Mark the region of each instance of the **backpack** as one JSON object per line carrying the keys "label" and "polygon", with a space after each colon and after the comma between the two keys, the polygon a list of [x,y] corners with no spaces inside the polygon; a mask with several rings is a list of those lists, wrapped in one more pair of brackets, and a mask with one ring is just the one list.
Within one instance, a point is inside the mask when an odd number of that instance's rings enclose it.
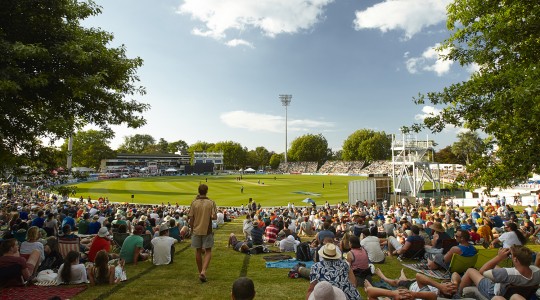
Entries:
{"label": "backpack", "polygon": [[301,261],[312,261],[313,259],[312,252],[311,254],[310,244],[307,242],[302,242],[297,246],[296,253],[296,260]]}

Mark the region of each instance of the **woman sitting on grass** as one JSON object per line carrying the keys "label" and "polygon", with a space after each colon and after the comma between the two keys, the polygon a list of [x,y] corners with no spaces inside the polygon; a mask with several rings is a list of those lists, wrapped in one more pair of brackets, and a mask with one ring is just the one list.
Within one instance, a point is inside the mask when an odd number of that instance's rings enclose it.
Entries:
{"label": "woman sitting on grass", "polygon": [[70,251],[66,256],[64,263],[60,266],[58,274],[56,279],[59,284],[75,284],[86,283],[88,282],[87,277],[86,269],[83,264],[79,264],[79,253],[74,251]]}
{"label": "woman sitting on grass", "polygon": [[99,250],[96,255],[93,266],[88,267],[87,272],[89,281],[92,285],[103,284],[115,284],[115,267],[108,264],[109,260],[109,255],[103,250]]}

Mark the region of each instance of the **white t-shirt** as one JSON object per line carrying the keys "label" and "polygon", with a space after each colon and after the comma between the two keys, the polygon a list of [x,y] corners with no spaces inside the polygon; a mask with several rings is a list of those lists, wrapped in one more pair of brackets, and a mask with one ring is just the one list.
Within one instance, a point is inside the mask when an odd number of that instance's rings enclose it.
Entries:
{"label": "white t-shirt", "polygon": [[377,263],[382,261],[386,258],[380,246],[380,241],[378,237],[374,236],[369,236],[367,237],[366,237],[360,241],[360,245],[367,251],[369,260],[372,262],[376,262]]}
{"label": "white t-shirt", "polygon": [[300,241],[295,240],[293,236],[291,235],[288,236],[288,237],[280,241],[279,245],[280,251],[285,252],[296,252],[296,248],[300,243]]}
{"label": "white t-shirt", "polygon": [[518,239],[517,235],[514,231],[510,231],[502,234],[499,238],[499,239],[503,244],[502,248],[509,248],[513,245],[522,245],[521,241]]}
{"label": "white t-shirt", "polygon": [[[86,283],[88,282],[87,277],[87,273],[84,264],[78,264],[74,265],[71,265],[71,280],[68,284],[75,284]],[[60,278],[64,265],[63,263],[58,270],[58,274],[56,280],[59,284],[63,283],[61,277]]]}
{"label": "white t-shirt", "polygon": [[153,246],[153,263],[156,265],[162,265],[169,264],[171,260],[171,246],[177,241],[173,238],[168,236],[159,236],[152,239],[151,242]]}

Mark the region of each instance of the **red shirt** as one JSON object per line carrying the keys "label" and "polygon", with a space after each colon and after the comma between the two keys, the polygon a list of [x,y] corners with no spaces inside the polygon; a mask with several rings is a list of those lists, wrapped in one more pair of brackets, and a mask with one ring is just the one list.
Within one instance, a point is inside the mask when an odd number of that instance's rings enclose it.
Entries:
{"label": "red shirt", "polygon": [[275,226],[272,224],[268,226],[265,231],[265,236],[267,240],[268,243],[273,243],[275,242],[277,238],[277,234],[279,233],[279,229]]}
{"label": "red shirt", "polygon": [[94,262],[95,257],[98,251],[103,250],[107,251],[105,252],[110,252],[111,243],[110,242],[107,238],[103,238],[98,236],[96,236],[93,241],[89,250],[88,255],[88,259],[89,261]]}

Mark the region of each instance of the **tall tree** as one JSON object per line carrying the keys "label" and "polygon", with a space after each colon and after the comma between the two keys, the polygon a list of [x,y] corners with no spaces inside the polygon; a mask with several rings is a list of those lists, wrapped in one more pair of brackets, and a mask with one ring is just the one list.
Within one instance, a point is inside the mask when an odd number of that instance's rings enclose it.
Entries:
{"label": "tall tree", "polygon": [[124,141],[117,150],[120,153],[155,153],[154,151],[155,139],[151,135],[145,134],[137,134],[130,136],[125,136]]}
{"label": "tall tree", "polygon": [[329,149],[327,141],[322,134],[315,135],[313,134],[306,134],[295,139],[291,144],[291,146],[288,152],[288,158],[293,161],[317,161],[319,166],[323,164],[331,155],[331,149]]}
{"label": "tall tree", "polygon": [[187,154],[189,146],[188,145],[185,141],[181,140],[177,140],[179,141],[171,142],[168,145],[168,150],[167,152],[171,153],[175,153],[180,152],[183,154]]}
{"label": "tall tree", "polygon": [[279,166],[280,162],[284,159],[284,155],[282,154],[280,154],[274,153],[270,158],[269,162],[270,166],[273,170],[276,170]]}
{"label": "tall tree", "polygon": [[481,150],[483,147],[483,141],[479,136],[477,132],[462,132],[457,135],[458,139],[452,146],[452,153],[465,162],[466,165],[469,165],[471,161],[475,156],[479,155]]}
{"label": "tall tree", "polygon": [[371,161],[388,159],[391,155],[391,139],[384,131],[378,132],[367,129],[362,129],[356,131],[347,138],[343,143],[342,158],[345,160],[360,160],[371,162]]}
{"label": "tall tree", "polygon": [[450,52],[445,58],[449,60],[457,61],[464,66],[477,66],[478,70],[466,81],[453,84],[439,92],[433,92],[421,95],[415,99],[416,103],[422,105],[428,102],[438,106],[444,106],[442,112],[425,119],[423,123],[414,125],[411,129],[418,130],[427,128],[434,132],[439,132],[449,125],[468,128],[472,131],[482,131],[491,137],[468,167],[470,182],[490,188],[497,186],[506,187],[527,179],[531,172],[540,172],[540,152],[536,150],[540,144],[540,47],[540,6],[537,0],[510,1],[502,0],[485,1],[481,0],[456,0],[449,5],[447,26],[453,33],[439,48]]}
{"label": "tall tree", "polygon": [[244,148],[238,143],[230,141],[220,142],[216,143],[212,149],[212,151],[223,152],[224,167],[232,167],[237,169],[241,166],[245,165],[247,156],[247,149]]}
{"label": "tall tree", "polygon": [[[115,156],[115,151],[112,150],[109,145],[111,139],[115,136],[110,131],[94,130],[89,130],[85,131],[78,131],[73,136],[72,162],[74,167],[89,167],[99,171],[100,163],[102,159],[111,158]],[[66,140],[61,147],[64,157],[67,156],[68,146],[68,140]]]}
{"label": "tall tree", "polygon": [[461,164],[465,165],[465,160],[461,159],[452,152],[452,146],[448,146],[438,151],[434,154],[434,161],[439,163],[448,164]]}
{"label": "tall tree", "polygon": [[133,128],[137,128],[146,122],[140,114],[149,108],[148,104],[139,103],[131,97],[145,94],[144,88],[137,85],[139,79],[136,72],[143,62],[140,58],[127,59],[125,46],[110,47],[114,36],[100,29],[81,27],[80,21],[101,13],[100,9],[93,1],[60,0],[54,1],[6,0],[0,2],[0,116],[0,154],[30,152],[36,153],[41,148],[33,142],[47,136],[51,140],[66,138],[77,129],[89,123],[108,131],[110,124],[116,125],[124,123]]}

